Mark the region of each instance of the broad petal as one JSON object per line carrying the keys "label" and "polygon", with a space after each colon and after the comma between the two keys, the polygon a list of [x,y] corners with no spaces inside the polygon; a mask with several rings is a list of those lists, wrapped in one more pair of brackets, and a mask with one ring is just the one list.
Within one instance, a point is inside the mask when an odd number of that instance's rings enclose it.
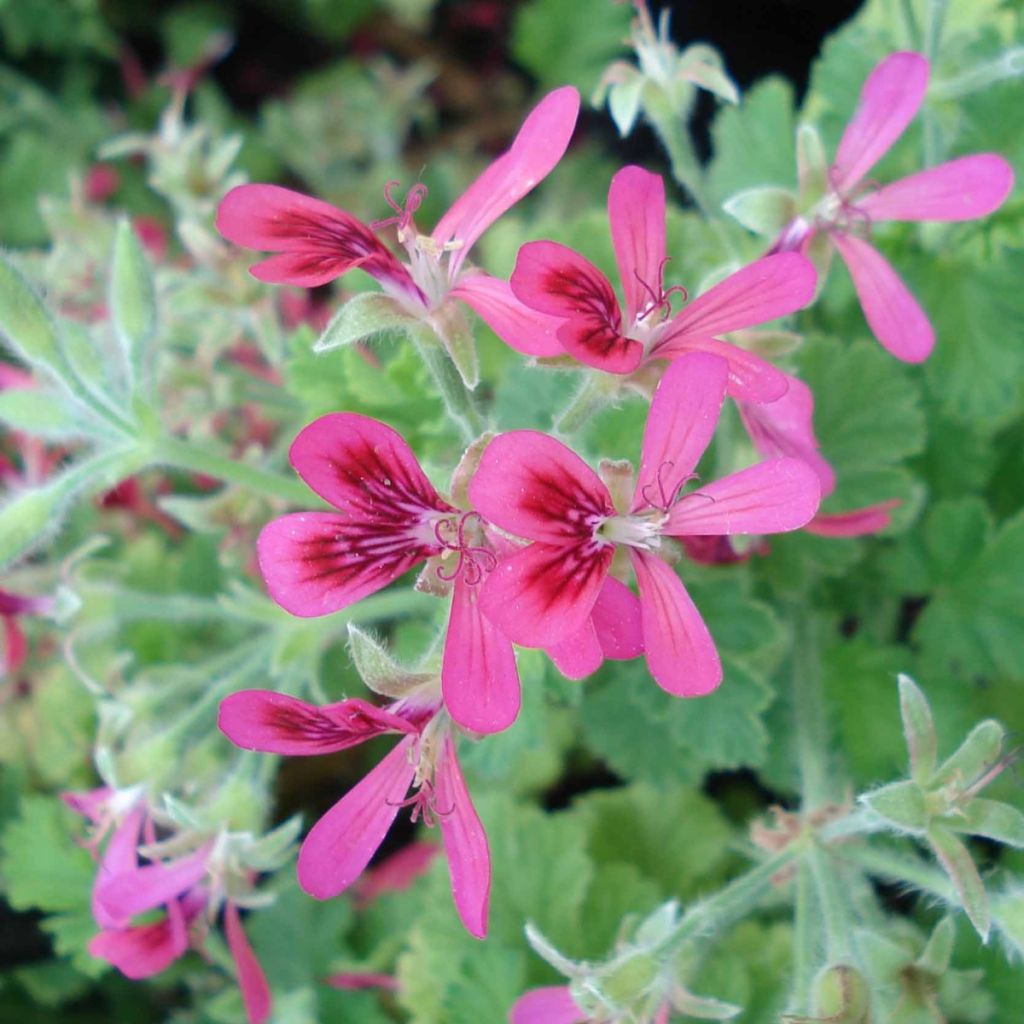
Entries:
{"label": "broad petal", "polygon": [[818,514],[805,526],[806,532],[821,536],[837,538],[862,536],[875,533],[887,527],[891,521],[891,510],[900,504],[900,499],[892,499],[887,501],[842,513]]}
{"label": "broad petal", "polygon": [[448,294],[468,304],[503,342],[523,354],[539,357],[552,357],[562,355],[564,350],[556,332],[563,321],[527,307],[516,298],[507,282],[482,273],[464,275]]}
{"label": "broad petal", "polygon": [[815,514],[820,503],[820,481],[812,468],[799,459],[783,458],[763,462],[709,484],[685,496],[672,509],[662,532],[676,536],[712,536],[750,533],[767,534],[790,531],[805,525]]}
{"label": "broad petal", "polygon": [[512,642],[481,612],[479,604],[480,584],[468,584],[461,573],[455,582],[441,673],[444,702],[453,720],[462,727],[476,733],[487,734],[503,731],[515,721],[520,708],[520,684]]}
{"label": "broad petal", "polygon": [[636,512],[653,507],[667,510],[673,503],[676,493],[692,473],[715,431],[726,392],[728,377],[728,364],[718,356],[693,352],[676,359],[664,374],[653,397],[643,437],[641,459],[636,481],[631,511]]}
{"label": "broad petal", "polygon": [[862,88],[857,109],[842,137],[832,169],[832,186],[839,191],[845,191],[857,184],[903,133],[923,102],[929,75],[929,63],[923,56],[912,52],[897,52],[886,57],[870,73]]}
{"label": "broad petal", "polygon": [[883,256],[868,243],[852,235],[833,231],[831,238],[849,270],[867,322],[879,342],[895,357],[906,362],[917,363],[926,360],[934,345],[934,331],[926,315],[906,286]]}
{"label": "broad petal", "polygon": [[90,954],[113,965],[132,981],[150,977],[164,970],[184,953],[187,946],[187,936],[184,943],[172,927],[169,919],[165,917],[158,922],[119,930],[104,930],[92,938],[87,947]]}
{"label": "broad petal", "polygon": [[633,323],[638,315],[660,291],[665,257],[665,192],[662,178],[636,166],[626,166],[613,177],[608,196],[608,211],[612,238],[625,299],[627,322]]}
{"label": "broad petal", "polygon": [[605,657],[592,616],[584,625],[582,629],[565,639],[551,646],[545,648],[545,652],[562,674],[570,679],[576,680],[584,678],[594,672],[603,664]]}
{"label": "broad petal", "polygon": [[592,619],[604,656],[614,660],[627,660],[643,654],[643,631],[640,601],[627,586],[610,575],[605,580],[592,612]]}
{"label": "broad petal", "polygon": [[354,891],[361,905],[367,905],[384,893],[404,891],[426,872],[440,852],[440,847],[431,842],[415,841],[401,848],[365,873]]}
{"label": "broad petal", "polygon": [[471,505],[488,521],[516,536],[558,545],[581,543],[591,539],[595,522],[616,514],[609,492],[596,473],[574,452],[551,436],[536,431],[522,430],[503,433],[490,442],[468,487]]}
{"label": "broad petal", "polygon": [[587,541],[570,547],[535,543],[500,563],[484,582],[480,602],[485,615],[514,642],[522,646],[549,648],[581,631],[589,618],[613,557],[614,546]]}
{"label": "broad petal", "polygon": [[403,525],[359,522],[334,512],[291,513],[268,523],[259,536],[257,546],[259,566],[271,597],[291,614],[303,617],[321,616],[344,608],[381,589],[410,569],[437,552],[437,548],[411,539]]}
{"label": "broad petal", "polygon": [[137,850],[146,810],[138,806],[127,815],[111,836],[100,864],[94,883],[91,900],[91,907],[94,919],[101,928],[123,928],[128,924],[131,915],[115,915],[108,910],[102,898],[105,889],[119,876],[134,873],[138,868]]}
{"label": "broad petal", "polygon": [[271,995],[265,975],[243,929],[236,905],[228,901],[225,906],[224,917],[225,934],[230,953],[235,964],[241,994],[249,1024],[263,1024],[269,1018],[271,1007]]}
{"label": "broad petal", "polygon": [[523,994],[512,1007],[509,1019],[510,1024],[586,1024],[587,1019],[573,999],[568,986],[551,986],[531,990]]}
{"label": "broad petal", "polygon": [[644,646],[649,669],[657,684],[669,694],[686,697],[703,696],[713,691],[722,681],[722,669],[714,642],[700,614],[675,571],[656,555],[634,548],[630,552],[639,587],[643,622]]}
{"label": "broad petal", "polygon": [[369,773],[358,783],[315,824],[300,848],[297,869],[299,883],[306,892],[318,899],[328,899],[345,890],[359,877],[380,845],[393,822],[415,776],[417,759],[412,755],[417,738],[411,736],[404,739]]}
{"label": "broad petal", "polygon": [[857,203],[858,209],[874,221],[892,220],[907,221],[954,221],[969,220],[986,216],[1001,205],[1013,187],[1014,177],[1012,166],[1003,158],[995,154],[977,154],[953,160],[898,180],[867,195]]}
{"label": "broad petal", "polygon": [[115,876],[98,888],[98,899],[114,918],[123,920],[165,904],[197,885],[206,873],[212,847],[210,842],[190,854],[173,861],[155,863]]}
{"label": "broad petal", "polygon": [[764,359],[736,345],[708,336],[684,334],[673,339],[663,350],[659,349],[658,356],[672,360],[691,353],[705,353],[719,357],[727,362],[729,371],[727,393],[738,401],[753,403],[767,403],[776,401],[785,394],[788,386],[788,376]]}
{"label": "broad petal", "polygon": [[389,731],[412,732],[413,728],[405,720],[363,700],[353,698],[320,708],[292,696],[264,690],[247,690],[232,694],[221,701],[218,717],[218,727],[233,743],[241,748],[290,756],[314,755],[340,751],[359,744],[370,738]]}
{"label": "broad petal", "polygon": [[438,817],[449,868],[453,899],[464,926],[476,938],[483,939],[487,932],[491,871],[490,856],[485,831],[473,805],[460,770],[452,737],[448,735],[444,741],[435,772],[434,808]]}
{"label": "broad petal", "polygon": [[712,336],[761,324],[803,308],[813,299],[818,279],[812,263],[801,254],[794,252],[781,252],[761,258],[737,271],[699,296],[681,310],[669,324],[651,354],[660,357],[666,357],[661,350],[682,335]]}
{"label": "broad petal", "polygon": [[491,224],[550,173],[564,154],[574,130],[579,109],[579,94],[573,87],[564,87],[547,94],[526,118],[510,148],[487,168],[454,203],[433,231],[433,240],[442,245],[458,240],[460,247],[452,256],[451,273],[455,274],[472,245]]}

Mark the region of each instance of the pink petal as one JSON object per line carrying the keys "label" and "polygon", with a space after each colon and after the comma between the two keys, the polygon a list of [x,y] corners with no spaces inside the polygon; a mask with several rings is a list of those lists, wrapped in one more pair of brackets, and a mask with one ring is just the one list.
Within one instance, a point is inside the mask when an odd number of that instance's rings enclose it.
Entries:
{"label": "pink petal", "polygon": [[315,824],[300,848],[297,869],[299,883],[306,892],[318,899],[328,899],[345,890],[359,877],[380,845],[396,816],[416,773],[417,759],[414,755],[416,736],[404,739],[369,773],[358,783]]}
{"label": "pink petal", "polygon": [[614,660],[627,660],[643,654],[643,636],[642,617],[640,601],[627,586],[609,575],[605,580],[592,611],[592,619],[604,656]]}
{"label": "pink petal", "polygon": [[1011,191],[1014,181],[1013,169],[1006,160],[996,154],[977,154],[953,160],[898,180],[867,195],[857,202],[857,208],[874,221],[892,220],[911,221],[959,221],[984,217],[999,207]]}
{"label": "pink petal", "polygon": [[692,473],[714,433],[726,392],[729,365],[714,354],[694,353],[682,356],[671,364],[660,381],[652,401],[644,433],[640,466],[637,475],[631,511],[636,512],[652,507],[666,509],[673,503],[676,493]]}
{"label": "pink petal", "polygon": [[573,87],[564,87],[547,94],[526,118],[510,148],[484,171],[455,202],[437,225],[431,237],[442,246],[456,239],[461,245],[453,254],[449,272],[454,276],[472,245],[491,224],[550,173],[564,154],[574,130],[579,108],[579,94]]}
{"label": "pink petal", "polygon": [[13,675],[18,672],[26,660],[28,652],[28,644],[24,633],[14,615],[0,614],[2,622],[4,637],[3,658],[0,662],[0,679],[5,675]]}
{"label": "pink petal", "polygon": [[318,707],[288,695],[262,690],[247,690],[233,693],[221,701],[218,718],[218,727],[233,743],[244,749],[294,756],[323,754],[347,749],[388,731],[410,732],[414,729],[403,719],[360,699],[349,699],[328,706]]}
{"label": "pink petal", "polygon": [[185,952],[187,945],[187,936],[182,940],[182,933],[177,934],[166,917],[157,922],[121,930],[103,930],[90,941],[87,948],[90,954],[113,965],[131,980],[138,980],[152,976],[164,970]]}
{"label": "pink petal", "polygon": [[657,556],[633,547],[630,553],[639,588],[643,622],[644,646],[649,670],[656,683],[670,694],[687,697],[702,696],[712,692],[722,681],[722,669],[714,642],[700,614],[675,571]]}
{"label": "pink petal", "polygon": [[663,347],[659,345],[657,355],[662,358],[672,359],[692,353],[707,353],[725,360],[729,366],[727,393],[738,401],[753,403],[767,403],[776,401],[785,394],[788,386],[786,374],[765,360],[738,346],[709,336],[681,334]]}
{"label": "pink petal", "polygon": [[563,354],[563,347],[556,335],[561,321],[525,306],[514,296],[509,283],[482,273],[475,273],[462,276],[449,295],[466,303],[480,316],[502,341],[523,354],[540,357],[553,357]]}
{"label": "pink petal", "polygon": [[845,191],[857,184],[903,133],[923,102],[929,75],[929,62],[919,54],[911,52],[897,52],[888,56],[873,69],[864,83],[856,112],[846,128],[840,143],[832,169],[832,185],[839,192]]}
{"label": "pink petal", "polygon": [[226,939],[236,969],[239,986],[249,1024],[263,1024],[268,1019],[271,1009],[271,995],[265,975],[254,953],[241,924],[235,903],[227,902],[225,906],[224,921]]}
{"label": "pink petal", "polygon": [[891,522],[890,512],[901,503],[898,498],[842,513],[818,514],[805,526],[806,532],[824,537],[855,537],[875,533],[887,527]]}
{"label": "pink petal", "polygon": [[594,672],[603,664],[605,657],[592,617],[587,620],[582,629],[562,641],[545,648],[545,652],[563,675],[570,679],[576,680],[584,678]]}
{"label": "pink petal", "polygon": [[91,823],[99,823],[105,816],[108,804],[114,793],[112,788],[105,786],[100,786],[88,791],[66,791],[60,794],[62,802],[75,813],[86,818]]}
{"label": "pink petal", "polygon": [[453,899],[464,926],[477,939],[486,937],[491,876],[490,856],[485,831],[473,805],[460,770],[452,737],[448,734],[444,741],[435,772],[434,806],[440,826],[449,868]]}
{"label": "pink petal", "polygon": [[665,193],[662,178],[636,166],[626,166],[613,177],[608,196],[608,211],[613,243],[625,298],[626,320],[630,323],[652,302],[652,295],[659,295],[665,258]]}
{"label": "pink petal", "polygon": [[123,920],[165,904],[195,886],[206,874],[213,843],[206,843],[191,854],[173,861],[153,863],[112,877],[109,881],[98,887],[98,897],[105,910],[117,919]]}
{"label": "pink petal", "polygon": [[138,868],[137,849],[146,812],[141,806],[131,810],[112,834],[101,861],[94,883],[91,900],[91,907],[94,919],[101,928],[123,928],[128,924],[131,915],[115,915],[108,910],[102,898],[103,891],[119,876],[134,873]]}
{"label": "pink petal", "polygon": [[325,984],[343,991],[363,991],[373,989],[379,989],[387,991],[398,991],[400,987],[397,978],[392,975],[366,972],[341,972],[330,975],[323,979]]}
{"label": "pink petal", "polygon": [[469,485],[469,496],[472,506],[491,523],[518,536],[551,544],[575,544],[587,541],[593,536],[594,523],[616,513],[609,492],[598,476],[579,456],[553,437],[536,431],[522,430],[501,434],[490,442]]}
{"label": "pink petal", "polygon": [[430,842],[417,841],[404,846],[368,871],[362,876],[355,890],[360,905],[367,905],[385,893],[403,891],[407,889],[427,871],[440,851],[440,847]]}
{"label": "pink petal", "polygon": [[682,335],[713,336],[764,323],[802,308],[813,299],[817,281],[817,275],[810,261],[797,252],[782,252],[764,257],[740,269],[702,294],[682,309],[669,324],[651,354],[657,357],[667,358],[672,342]]}
{"label": "pink petal", "polygon": [[815,514],[820,503],[820,482],[814,470],[799,459],[782,458],[763,462],[699,488],[681,499],[672,509],[662,532],[674,536],[727,535],[747,533],[764,534],[790,531],[805,525]]}
{"label": "pink petal", "polygon": [[623,336],[621,314],[617,298],[609,281],[594,265],[573,250],[554,242],[530,242],[520,248],[510,283],[513,294],[527,306],[550,316],[561,317],[564,321],[558,332],[558,338],[565,351],[582,363],[613,373],[629,373],[636,369],[643,356],[643,345]]}
{"label": "pink petal", "polygon": [[927,317],[909,290],[886,260],[868,243],[852,235],[833,231],[831,238],[849,270],[867,322],[878,340],[891,354],[906,362],[917,363],[926,360],[934,345],[934,332]]}
{"label": "pink petal", "polygon": [[586,1024],[587,1019],[573,999],[568,986],[553,986],[529,990],[517,1000],[510,1013],[509,1024]]}
{"label": "pink petal", "polygon": [[480,585],[467,583],[462,572],[455,582],[441,674],[444,702],[453,720],[463,728],[479,734],[488,734],[503,731],[515,721],[520,708],[520,686],[515,657],[510,640],[483,615],[479,607]]}
{"label": "pink petal", "polygon": [[535,543],[500,563],[483,584],[481,607],[487,617],[514,642],[522,646],[550,648],[582,630],[586,624],[607,574],[614,552],[613,546],[590,541],[570,547]]}

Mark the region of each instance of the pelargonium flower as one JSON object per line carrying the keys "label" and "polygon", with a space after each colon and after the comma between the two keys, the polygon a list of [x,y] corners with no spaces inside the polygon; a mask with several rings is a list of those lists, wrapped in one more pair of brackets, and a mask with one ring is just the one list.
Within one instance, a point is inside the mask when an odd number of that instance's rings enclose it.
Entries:
{"label": "pelargonium flower", "polygon": [[[413,186],[402,207],[390,197],[391,182],[384,193],[396,215],[369,226],[349,213],[320,200],[278,186],[263,184],[240,185],[226,194],[217,212],[217,229],[234,244],[277,253],[250,268],[259,280],[310,287],[324,284],[357,267],[370,274],[406,313],[428,322],[447,343],[447,313],[454,299],[469,305],[507,344],[529,355],[556,355],[561,349],[550,333],[550,325],[515,300],[507,283],[464,265],[468,252],[484,230],[550,173],[567,149],[578,116],[579,96],[574,88],[564,87],[547,94],[528,116],[508,151],[492,163],[453,204],[429,236],[420,233],[413,218],[427,191],[423,185]],[[382,242],[375,230],[395,224],[399,243],[406,251],[408,263],[400,262]]]}
{"label": "pelargonium flower", "polygon": [[664,558],[673,537],[772,533],[797,529],[813,517],[819,503],[820,486],[815,472],[799,459],[785,458],[766,461],[688,493],[682,493],[713,434],[726,393],[729,368],[725,360],[709,353],[689,353],[672,363],[655,392],[644,434],[640,465],[632,495],[617,493],[618,504],[606,484],[581,458],[556,439],[533,430],[501,434],[489,443],[469,487],[472,505],[497,526],[533,543],[496,567],[484,584],[481,602],[484,612],[518,644],[544,647],[578,631],[590,613],[618,550],[627,553],[639,586],[643,644],[651,674],[662,689],[680,696],[706,695],[721,682],[722,670],[714,642],[678,575]]}
{"label": "pelargonium flower", "polygon": [[918,53],[899,52],[889,55],[874,68],[864,83],[855,115],[846,127],[827,177],[827,193],[808,214],[795,218],[782,232],[772,251],[806,251],[817,234],[825,236],[847,265],[868,324],[880,343],[898,359],[914,363],[926,360],[934,345],[934,331],[925,313],[887,260],[865,239],[874,223],[886,221],[961,221],[984,217],[1000,206],[1013,186],[1014,176],[1010,164],[999,155],[988,153],[960,157],[877,188],[863,179],[904,132],[924,101],[929,75],[929,61]]}
{"label": "pelargonium flower", "polygon": [[661,177],[630,165],[613,176],[608,196],[608,214],[625,303],[621,307],[611,284],[601,271],[576,251],[552,241],[529,242],[520,249],[510,282],[513,293],[527,306],[561,321],[556,336],[567,354],[583,364],[615,374],[629,375],[655,360],[672,360],[688,352],[703,351],[721,356],[728,362],[730,394],[752,401],[771,401],[785,393],[785,376],[760,357],[720,339],[720,334],[760,324],[800,309],[812,299],[817,279],[812,264],[796,252],[767,256],[739,270],[673,314],[671,298],[682,286],[663,287],[666,256],[664,186]]}
{"label": "pelargonium flower", "polygon": [[[523,994],[513,1006],[509,1014],[509,1024],[591,1024],[598,1020],[582,1010],[573,997],[570,986],[564,985],[532,989]],[[672,1007],[669,1002],[664,1002],[655,1012],[650,1024],[668,1024]],[[599,1024],[617,1024],[634,1019],[632,1015],[616,1015],[612,1017],[602,1014]]]}
{"label": "pelargonium flower", "polygon": [[[315,824],[300,848],[297,870],[300,886],[317,899],[329,899],[350,887],[367,867],[402,806],[411,806],[413,818],[439,824],[448,861],[454,902],[465,928],[478,939],[486,935],[491,872],[487,839],[462,777],[448,713],[444,711],[436,681],[428,681],[383,709],[356,698],[319,708],[293,697],[266,691],[242,691],[225,698],[220,707],[219,726],[228,738],[241,748],[294,756],[322,754],[344,750],[382,734],[395,734],[402,737],[392,751]],[[406,799],[410,787],[416,789],[412,799]]]}

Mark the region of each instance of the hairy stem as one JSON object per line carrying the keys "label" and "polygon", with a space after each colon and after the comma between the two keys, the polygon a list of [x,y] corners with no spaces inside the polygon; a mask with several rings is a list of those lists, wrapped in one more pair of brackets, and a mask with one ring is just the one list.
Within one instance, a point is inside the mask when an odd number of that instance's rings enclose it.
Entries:
{"label": "hairy stem", "polygon": [[410,332],[417,350],[436,384],[449,416],[456,424],[465,442],[470,443],[483,433],[486,427],[472,392],[467,388],[453,360],[441,345],[432,338],[423,340],[414,333]]}
{"label": "hairy stem", "polygon": [[833,790],[828,754],[830,748],[826,709],[821,679],[821,670],[816,621],[806,610],[793,607],[792,614],[794,634],[792,668],[792,690],[803,810],[805,814],[814,812],[830,802]]}

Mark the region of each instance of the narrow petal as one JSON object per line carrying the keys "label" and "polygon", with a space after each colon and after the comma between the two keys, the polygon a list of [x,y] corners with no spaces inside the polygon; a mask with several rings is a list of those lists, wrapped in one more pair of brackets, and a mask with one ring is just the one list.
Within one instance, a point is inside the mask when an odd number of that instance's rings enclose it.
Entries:
{"label": "narrow petal", "polygon": [[413,756],[416,737],[408,737],[401,742],[315,824],[300,848],[297,869],[299,883],[306,892],[318,899],[328,899],[347,889],[364,870],[392,824],[415,776],[417,759]]}
{"label": "narrow petal", "polygon": [[569,547],[534,543],[510,558],[503,560],[484,582],[480,599],[483,612],[510,639],[521,646],[549,648],[579,632],[586,624],[607,574],[614,551],[613,545],[588,542]]}
{"label": "narrow petal", "polygon": [[815,514],[820,503],[820,481],[812,468],[799,459],[783,458],[763,462],[699,488],[681,499],[672,509],[662,532],[676,536],[713,536],[751,533],[766,534],[791,531],[805,525]]}
{"label": "narrow petal", "polygon": [[175,933],[167,917],[153,923],[119,930],[103,930],[90,941],[87,948],[92,956],[110,963],[130,979],[138,980],[150,977],[161,972],[182,955],[187,947]]}
{"label": "narrow petal", "polygon": [[718,356],[702,353],[686,354],[674,361],[663,376],[654,394],[645,428],[631,511],[635,512],[652,507],[667,510],[672,504],[679,489],[691,475],[714,433],[726,392],[729,365]]}
{"label": "narrow petal", "polygon": [[570,679],[576,680],[584,678],[594,672],[603,664],[605,657],[592,617],[587,620],[582,629],[558,643],[544,648],[545,652],[563,675]]}
{"label": "narrow petal", "polygon": [[212,847],[208,842],[192,853],[173,861],[154,863],[113,877],[98,889],[98,898],[106,910],[117,919],[126,919],[167,903],[197,885],[206,873]]}
{"label": "narrow petal", "polygon": [[610,282],[594,265],[573,250],[554,242],[542,241],[528,243],[520,248],[510,283],[513,294],[527,306],[545,314],[564,319],[557,336],[565,351],[582,363],[613,373],[629,373],[636,369],[643,356],[643,345],[622,335],[622,321],[618,301]]}
{"label": "narrow petal", "polygon": [[579,94],[573,87],[564,87],[547,94],[526,118],[510,148],[487,168],[454,203],[434,229],[433,238],[441,246],[457,240],[459,247],[452,257],[451,274],[456,274],[469,249],[489,226],[552,171],[565,152],[574,130],[579,108]]}
{"label": "narrow petal", "polygon": [[403,891],[407,889],[428,870],[440,851],[440,847],[431,842],[415,841],[401,848],[365,873],[353,891],[360,905],[367,905],[385,893]]}
{"label": "narrow petal", "polygon": [[513,1006],[509,1018],[510,1024],[586,1024],[587,1019],[573,999],[568,986],[552,986],[530,990],[520,997]]}
{"label": "narrow petal", "polygon": [[463,275],[448,295],[468,304],[504,343],[523,354],[539,357],[553,357],[563,354],[564,350],[556,334],[563,321],[527,307],[516,298],[508,283],[483,273]]}
{"label": "narrow petal", "polygon": [[491,871],[490,856],[485,831],[473,805],[460,769],[451,735],[445,738],[435,771],[434,808],[438,817],[449,868],[453,899],[464,926],[476,938],[483,939],[487,932]]}
{"label": "narrow petal", "polygon": [[714,642],[700,614],[675,571],[657,556],[635,548],[630,552],[639,587],[643,623],[644,647],[650,672],[657,684],[669,694],[687,697],[703,696],[713,691],[722,681],[722,669]]}
{"label": "narrow petal", "polygon": [[825,537],[856,537],[876,533],[890,525],[891,519],[891,511],[901,503],[899,499],[892,499],[887,501],[842,513],[818,514],[805,526],[806,532]]}
{"label": "narrow petal", "polygon": [[867,322],[878,340],[889,352],[902,361],[916,363],[924,361],[931,353],[935,338],[933,329],[926,315],[906,286],[883,256],[867,242],[848,234],[833,231],[831,238],[849,270]]}
{"label": "narrow petal", "polygon": [[218,717],[218,727],[233,743],[244,749],[294,756],[323,754],[343,750],[361,743],[370,738],[389,731],[410,732],[414,729],[403,719],[365,701],[355,698],[322,707],[316,706],[288,695],[262,690],[247,690],[232,694],[221,701]]}
{"label": "narrow petal", "polygon": [[592,611],[592,619],[604,656],[614,660],[627,660],[643,654],[643,633],[640,601],[627,586],[610,575],[605,580]]}
{"label": "narrow petal", "polygon": [[265,975],[243,929],[236,905],[228,901],[225,906],[224,917],[225,934],[230,952],[236,968],[238,983],[249,1024],[263,1024],[269,1018],[271,1007],[271,995]]}
{"label": "narrow petal", "polygon": [[86,791],[66,791],[60,794],[62,802],[75,813],[86,818],[91,823],[99,823],[105,816],[110,799],[115,791],[106,785]]}
{"label": "narrow petal", "polygon": [[675,359],[688,354],[704,352],[725,360],[728,365],[728,394],[738,401],[752,403],[767,403],[776,401],[786,394],[789,377],[766,360],[739,346],[709,336],[690,334],[680,334],[664,345],[659,344],[657,355],[662,358]]}
{"label": "narrow petal", "polygon": [[15,616],[0,614],[0,621],[2,621],[4,639],[3,656],[0,660],[0,677],[17,673],[26,660],[28,652],[28,645],[26,637]]}
{"label": "narrow petal", "polygon": [[444,702],[453,720],[462,727],[476,733],[487,734],[503,731],[515,721],[520,708],[520,684],[512,642],[481,612],[479,604],[481,585],[467,583],[461,572],[455,583],[450,616],[444,650],[441,676]]}
{"label": "narrow petal", "polygon": [[105,889],[119,876],[136,872],[138,865],[137,849],[146,812],[142,807],[137,807],[130,812],[112,834],[101,861],[94,883],[91,900],[91,906],[94,919],[101,928],[123,928],[128,924],[131,915],[115,915],[109,911],[101,897]]}
{"label": "narrow petal", "polygon": [[873,221],[893,220],[906,221],[960,221],[984,217],[999,207],[1011,191],[1014,181],[1012,166],[1003,158],[995,154],[977,154],[953,160],[898,180],[867,195],[857,203],[858,209]]}
{"label": "narrow petal", "polygon": [[608,196],[608,211],[612,238],[625,299],[627,322],[632,324],[640,312],[660,295],[663,267],[665,260],[665,192],[662,178],[636,166],[626,166],[613,177]]}
{"label": "narrow petal", "polygon": [[862,88],[857,109],[842,137],[832,169],[832,186],[839,191],[845,191],[857,184],[903,133],[917,112],[924,98],[929,76],[929,63],[923,56],[912,52],[897,52],[886,57],[870,73]]}

